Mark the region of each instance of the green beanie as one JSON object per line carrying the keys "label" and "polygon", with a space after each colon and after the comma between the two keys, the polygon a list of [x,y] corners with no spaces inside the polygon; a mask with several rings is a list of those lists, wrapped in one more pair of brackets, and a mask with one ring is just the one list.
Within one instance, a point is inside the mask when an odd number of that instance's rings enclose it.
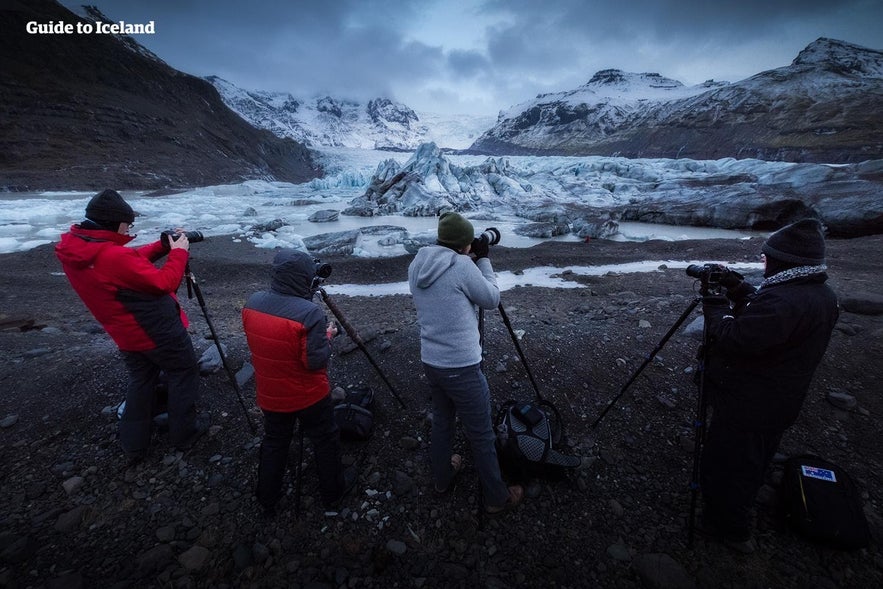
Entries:
{"label": "green beanie", "polygon": [[460,248],[464,247],[472,242],[474,238],[474,230],[473,226],[469,221],[459,214],[454,212],[445,212],[439,217],[438,228],[438,241],[443,244]]}

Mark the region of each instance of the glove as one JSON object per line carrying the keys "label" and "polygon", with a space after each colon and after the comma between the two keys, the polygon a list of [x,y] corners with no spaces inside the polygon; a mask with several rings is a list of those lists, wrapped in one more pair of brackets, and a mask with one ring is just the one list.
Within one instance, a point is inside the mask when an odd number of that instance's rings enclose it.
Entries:
{"label": "glove", "polygon": [[742,282],[744,278],[742,275],[735,271],[725,268],[722,276],[720,280],[720,283],[724,288],[731,289],[737,286]]}
{"label": "glove", "polygon": [[484,240],[474,239],[471,246],[471,253],[474,254],[476,260],[479,259],[488,257],[490,248],[488,241]]}

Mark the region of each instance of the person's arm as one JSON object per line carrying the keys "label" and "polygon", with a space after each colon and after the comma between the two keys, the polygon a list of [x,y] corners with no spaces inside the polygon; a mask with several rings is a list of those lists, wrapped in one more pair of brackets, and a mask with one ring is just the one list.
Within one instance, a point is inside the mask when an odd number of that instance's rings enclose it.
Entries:
{"label": "person's arm", "polygon": [[484,257],[477,259],[474,264],[470,261],[464,265],[464,279],[463,290],[469,300],[483,309],[495,309],[500,303],[500,292],[490,260]]}
{"label": "person's arm", "polygon": [[314,306],[312,310],[306,315],[304,326],[307,331],[306,351],[307,363],[308,370],[319,370],[326,367],[331,355],[331,348],[327,328],[327,320],[325,315],[318,306]]}
{"label": "person's arm", "polygon": [[709,334],[717,351],[724,354],[731,353],[746,356],[762,356],[770,350],[786,343],[791,335],[795,322],[793,306],[772,292],[764,292],[732,314],[715,312],[715,308],[704,305],[704,309],[709,326]]}
{"label": "person's arm", "polygon": [[157,268],[139,249],[120,247],[108,252],[115,257],[110,261],[115,284],[120,288],[155,295],[175,293],[183,277],[189,255],[188,250],[184,247],[174,247],[170,250],[166,261],[161,268]]}

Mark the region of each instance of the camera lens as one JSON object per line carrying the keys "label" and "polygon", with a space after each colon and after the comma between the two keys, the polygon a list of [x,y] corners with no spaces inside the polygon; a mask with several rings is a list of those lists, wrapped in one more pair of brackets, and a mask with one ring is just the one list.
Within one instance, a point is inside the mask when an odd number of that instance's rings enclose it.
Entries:
{"label": "camera lens", "polygon": [[202,232],[198,231],[189,231],[184,233],[191,243],[200,242],[204,240],[204,236]]}
{"label": "camera lens", "polygon": [[488,245],[495,245],[499,243],[501,238],[501,235],[498,229],[492,227],[485,229],[478,238],[483,241],[487,242]]}
{"label": "camera lens", "polygon": [[697,264],[692,264],[686,267],[686,274],[691,277],[695,278],[700,279],[702,278],[706,270],[705,266],[695,265]]}

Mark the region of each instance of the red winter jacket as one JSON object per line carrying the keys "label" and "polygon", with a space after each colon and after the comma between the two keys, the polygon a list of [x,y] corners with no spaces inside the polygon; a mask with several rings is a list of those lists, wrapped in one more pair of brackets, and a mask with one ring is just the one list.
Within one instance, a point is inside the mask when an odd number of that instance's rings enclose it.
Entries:
{"label": "red winter jacket", "polygon": [[[123,247],[134,237],[107,230],[89,230],[74,224],[54,249],[73,288],[122,351],[144,351],[154,349],[185,332],[188,322],[174,294],[182,280],[189,254],[185,249],[166,250],[160,241],[137,248]],[[153,263],[168,252],[168,260],[158,269]]]}
{"label": "red winter jacket", "polygon": [[274,265],[271,290],[258,292],[250,296],[242,312],[243,323],[255,370],[257,402],[262,409],[275,412],[292,412],[311,406],[329,394],[330,389],[326,367],[331,354],[326,327],[326,316],[319,306],[310,300],[310,282],[315,273],[315,265],[310,257],[293,251],[289,258],[284,252],[276,256],[278,261],[282,255],[282,264]]}

